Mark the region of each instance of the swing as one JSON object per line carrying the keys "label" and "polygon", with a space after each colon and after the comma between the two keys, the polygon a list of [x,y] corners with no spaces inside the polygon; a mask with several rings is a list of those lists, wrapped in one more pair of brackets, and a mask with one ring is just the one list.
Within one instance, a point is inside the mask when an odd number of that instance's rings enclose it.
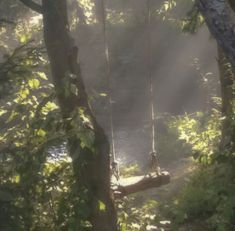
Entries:
{"label": "swing", "polygon": [[118,183],[113,185],[115,186],[112,189],[114,193],[115,198],[121,198],[124,196],[151,188],[158,187],[170,183],[170,176],[168,172],[161,172],[157,157],[155,138],[155,117],[154,98],[153,100],[154,93],[152,77],[151,68],[151,44],[150,27],[151,19],[150,4],[150,0],[147,0],[148,18],[147,16],[148,30],[148,69],[148,75],[150,98],[150,113],[151,127],[150,131],[151,141],[151,150],[149,154],[150,158],[148,173],[143,176],[136,176],[123,179],[124,180],[120,179],[118,164],[116,160],[116,155],[114,135],[113,117],[112,108],[111,80],[110,59],[109,49],[107,40],[106,17],[106,13],[104,0],[101,1],[102,19],[104,46],[105,58],[106,74],[108,85],[108,108],[109,112],[110,136],[110,142],[111,148],[110,152],[111,162],[111,177],[114,177]]}

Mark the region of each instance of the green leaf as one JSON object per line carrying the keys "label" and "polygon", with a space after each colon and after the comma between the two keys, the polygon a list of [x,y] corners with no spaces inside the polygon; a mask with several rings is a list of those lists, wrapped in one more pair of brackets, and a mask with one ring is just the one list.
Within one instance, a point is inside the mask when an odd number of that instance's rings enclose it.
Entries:
{"label": "green leaf", "polygon": [[37,79],[32,79],[28,81],[28,85],[29,83],[30,88],[34,89],[38,89],[40,85],[40,81]]}
{"label": "green leaf", "polygon": [[54,110],[58,109],[58,106],[53,102],[49,102],[43,107],[42,111],[44,115],[45,113],[45,115]]}
{"label": "green leaf", "polygon": [[7,110],[1,109],[0,110],[0,116],[1,116],[7,112]]}
{"label": "green leaf", "polygon": [[98,202],[99,206],[99,210],[101,211],[105,211],[106,209],[106,205],[104,203],[104,201],[103,203],[100,199]]}
{"label": "green leaf", "polygon": [[37,72],[37,74],[41,79],[48,80],[48,79],[45,73],[43,72]]}
{"label": "green leaf", "polygon": [[39,129],[36,133],[37,135],[41,137],[45,137],[46,135],[46,133],[43,129]]}
{"label": "green leaf", "polygon": [[165,1],[164,6],[165,11],[167,11],[169,8],[169,2],[167,1]]}
{"label": "green leaf", "polygon": [[19,91],[19,95],[21,99],[26,99],[29,94],[29,89],[22,89]]}
{"label": "green leaf", "polygon": [[15,175],[12,180],[14,183],[19,183],[20,181],[20,175]]}
{"label": "green leaf", "polygon": [[28,36],[25,34],[21,36],[20,39],[21,44],[22,43],[26,43],[28,39]]}

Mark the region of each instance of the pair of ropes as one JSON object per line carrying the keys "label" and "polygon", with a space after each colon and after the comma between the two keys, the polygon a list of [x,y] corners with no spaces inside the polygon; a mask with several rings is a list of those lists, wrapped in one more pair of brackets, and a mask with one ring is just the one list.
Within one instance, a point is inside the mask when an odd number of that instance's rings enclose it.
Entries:
{"label": "pair of ropes", "polygon": [[[111,76],[110,59],[110,55],[108,43],[107,25],[106,20],[107,16],[106,15],[105,0],[101,0],[101,16],[103,31],[104,43],[105,59],[105,63],[106,75],[108,86],[108,104],[110,128],[110,147],[111,163],[112,173],[118,181],[119,175],[118,168],[118,164],[116,160],[116,154],[114,134],[113,117],[113,112],[111,84]],[[152,72],[151,47],[151,19],[150,0],[147,0],[147,26],[148,24],[147,31],[147,58],[148,68],[147,66],[148,71],[147,75],[149,83],[150,101],[150,113],[151,127],[150,131],[151,141],[151,147],[150,156],[149,171],[153,171],[157,170],[157,174],[159,174],[158,169],[159,169],[158,162],[156,154],[155,131],[155,116],[156,116],[154,104],[154,92]]]}

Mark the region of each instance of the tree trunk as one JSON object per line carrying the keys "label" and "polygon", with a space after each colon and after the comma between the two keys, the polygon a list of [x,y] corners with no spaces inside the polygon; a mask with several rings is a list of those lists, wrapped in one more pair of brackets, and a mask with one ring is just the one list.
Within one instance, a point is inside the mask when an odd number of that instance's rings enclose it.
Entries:
{"label": "tree trunk", "polygon": [[229,3],[233,11],[235,12],[235,1],[233,0],[229,0]]}
{"label": "tree trunk", "polygon": [[230,7],[228,0],[197,0],[197,3],[200,11],[204,17],[208,27],[210,31],[214,37],[217,41],[219,45],[224,51],[228,59],[234,67],[235,65],[235,17],[231,8],[232,4]]}
{"label": "tree trunk", "polygon": [[222,150],[226,148],[233,149],[234,151],[234,143],[233,145],[234,139],[234,128],[235,127],[231,126],[233,122],[232,120],[233,110],[233,104],[235,93],[233,88],[234,82],[234,69],[229,62],[224,54],[223,50],[218,46],[218,63],[220,79],[221,91],[222,105],[222,109],[221,111],[224,118],[222,126],[221,151]]}
{"label": "tree trunk", "polygon": [[[77,217],[77,230],[112,231],[117,230],[116,223],[116,215],[112,197],[110,194],[110,169],[109,144],[103,130],[98,124],[90,109],[83,81],[81,77],[80,66],[77,62],[77,47],[74,45],[69,33],[69,27],[67,13],[67,4],[65,0],[42,0],[43,7],[44,37],[51,66],[51,70],[58,101],[65,124],[67,136],[69,153],[73,161],[73,167],[78,189],[79,204],[77,208],[75,208]],[[84,227],[84,223],[93,225],[90,228]],[[83,136],[85,132],[86,137]]]}

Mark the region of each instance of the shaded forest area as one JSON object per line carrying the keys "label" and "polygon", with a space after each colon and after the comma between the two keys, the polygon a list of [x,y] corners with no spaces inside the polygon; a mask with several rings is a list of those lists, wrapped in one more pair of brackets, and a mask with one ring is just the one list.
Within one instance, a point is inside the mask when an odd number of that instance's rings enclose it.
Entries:
{"label": "shaded forest area", "polygon": [[160,231],[226,231],[235,230],[235,32],[235,4],[232,0],[38,0],[0,0],[0,231]]}

